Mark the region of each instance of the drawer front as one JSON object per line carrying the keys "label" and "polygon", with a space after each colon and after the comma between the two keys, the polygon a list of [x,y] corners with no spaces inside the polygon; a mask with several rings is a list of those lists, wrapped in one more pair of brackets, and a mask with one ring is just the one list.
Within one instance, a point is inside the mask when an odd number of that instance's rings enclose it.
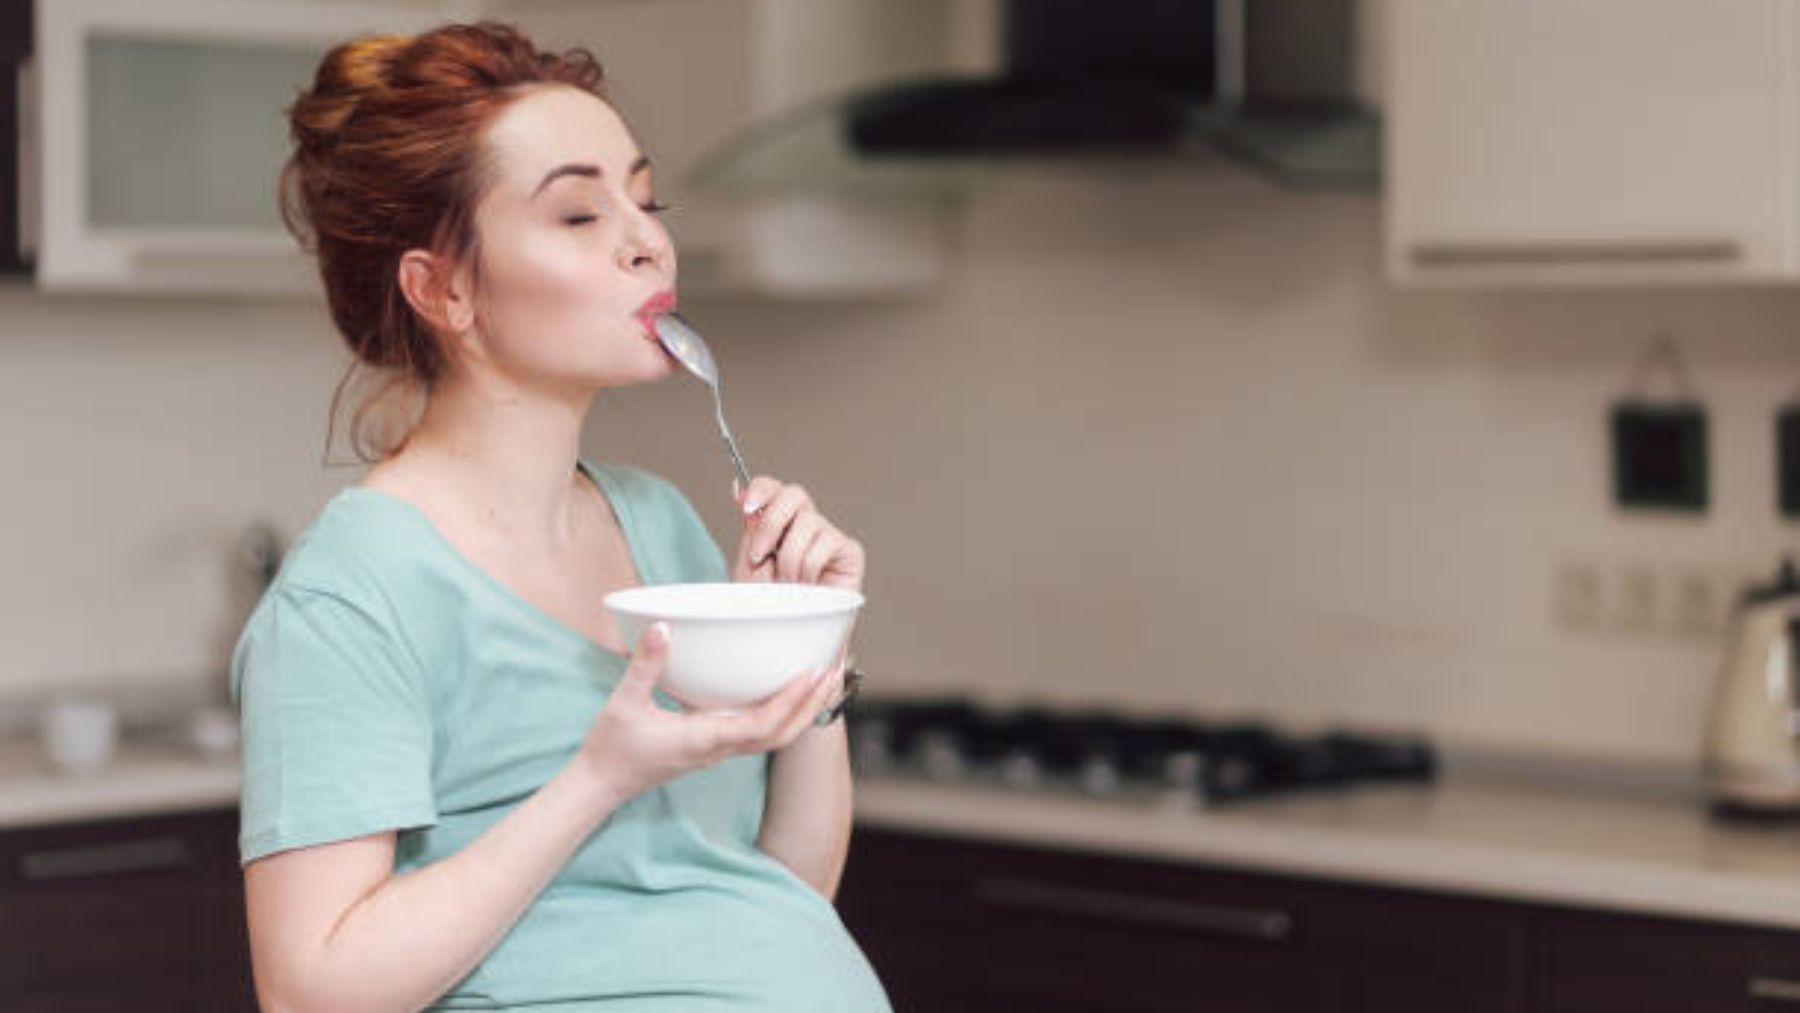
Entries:
{"label": "drawer front", "polygon": [[1504,905],[1344,887],[1299,880],[881,831],[858,835],[840,899],[842,912],[904,1008],[935,1009],[938,1005],[902,1002],[913,990],[941,989],[946,976],[1009,985],[1015,1002],[1062,1002],[1067,1009],[1152,1010],[1506,1010],[1518,944],[1518,912]]}
{"label": "drawer front", "polygon": [[1541,910],[1531,913],[1532,1009],[1537,1013],[1626,1013],[1762,1013],[1782,1009],[1800,1010],[1800,955],[1800,941],[1787,934],[1726,926],[1586,912]]}
{"label": "drawer front", "polygon": [[180,991],[208,979],[249,980],[248,942],[236,848],[237,817],[234,810],[200,814],[103,822],[16,832],[0,836],[0,994],[34,994],[109,986]]}
{"label": "drawer front", "polygon": [[119,1013],[126,1010],[138,1013],[257,1013],[258,1005],[250,980],[220,975],[211,980],[170,983],[135,982],[111,986],[41,991],[9,1001],[5,1007],[8,1013]]}

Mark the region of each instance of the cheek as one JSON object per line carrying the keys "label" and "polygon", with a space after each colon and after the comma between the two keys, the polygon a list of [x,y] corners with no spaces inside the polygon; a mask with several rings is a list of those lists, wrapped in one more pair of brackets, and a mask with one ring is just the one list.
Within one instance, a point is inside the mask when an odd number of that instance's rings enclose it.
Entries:
{"label": "cheek", "polygon": [[592,255],[573,248],[571,244],[527,238],[486,252],[482,284],[485,316],[495,338],[505,343],[531,342],[564,335],[570,328],[594,321],[603,276]]}
{"label": "cheek", "polygon": [[515,303],[540,304],[546,300],[576,299],[591,293],[597,276],[592,256],[581,251],[575,245],[545,236],[532,236],[513,243],[489,259],[488,266],[495,284],[496,294],[503,292]]}

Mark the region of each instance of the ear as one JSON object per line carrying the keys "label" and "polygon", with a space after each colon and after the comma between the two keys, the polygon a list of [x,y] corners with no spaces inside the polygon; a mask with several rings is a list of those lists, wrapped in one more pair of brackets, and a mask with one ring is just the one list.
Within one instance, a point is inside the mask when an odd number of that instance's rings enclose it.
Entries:
{"label": "ear", "polygon": [[438,333],[447,337],[461,336],[472,327],[475,317],[472,289],[465,272],[447,257],[427,250],[415,248],[405,252],[400,259],[397,274],[398,284],[411,307]]}

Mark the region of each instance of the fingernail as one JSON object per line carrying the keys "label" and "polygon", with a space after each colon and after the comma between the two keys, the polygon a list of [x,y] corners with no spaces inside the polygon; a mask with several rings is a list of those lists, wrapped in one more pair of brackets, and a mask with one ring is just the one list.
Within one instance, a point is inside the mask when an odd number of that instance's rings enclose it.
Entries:
{"label": "fingernail", "polygon": [[651,625],[646,635],[646,642],[654,646],[664,646],[669,640],[669,626],[663,622],[656,622]]}

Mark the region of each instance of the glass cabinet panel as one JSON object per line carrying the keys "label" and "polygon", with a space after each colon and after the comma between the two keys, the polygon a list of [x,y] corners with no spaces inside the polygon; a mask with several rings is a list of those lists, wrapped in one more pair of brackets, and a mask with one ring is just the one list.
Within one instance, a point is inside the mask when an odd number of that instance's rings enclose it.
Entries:
{"label": "glass cabinet panel", "polygon": [[444,8],[436,4],[355,4],[339,0],[37,0],[36,193],[31,202],[40,212],[36,282],[46,290],[298,294],[317,292],[315,271],[280,223],[278,177],[289,150],[286,112],[330,46],[361,34],[421,31],[444,19]]}
{"label": "glass cabinet panel", "polygon": [[87,43],[88,144],[87,205],[89,223],[97,229],[140,228],[279,229],[275,180],[289,151],[284,111],[314,72],[320,53],[314,46],[172,40],[109,34],[93,36]]}

